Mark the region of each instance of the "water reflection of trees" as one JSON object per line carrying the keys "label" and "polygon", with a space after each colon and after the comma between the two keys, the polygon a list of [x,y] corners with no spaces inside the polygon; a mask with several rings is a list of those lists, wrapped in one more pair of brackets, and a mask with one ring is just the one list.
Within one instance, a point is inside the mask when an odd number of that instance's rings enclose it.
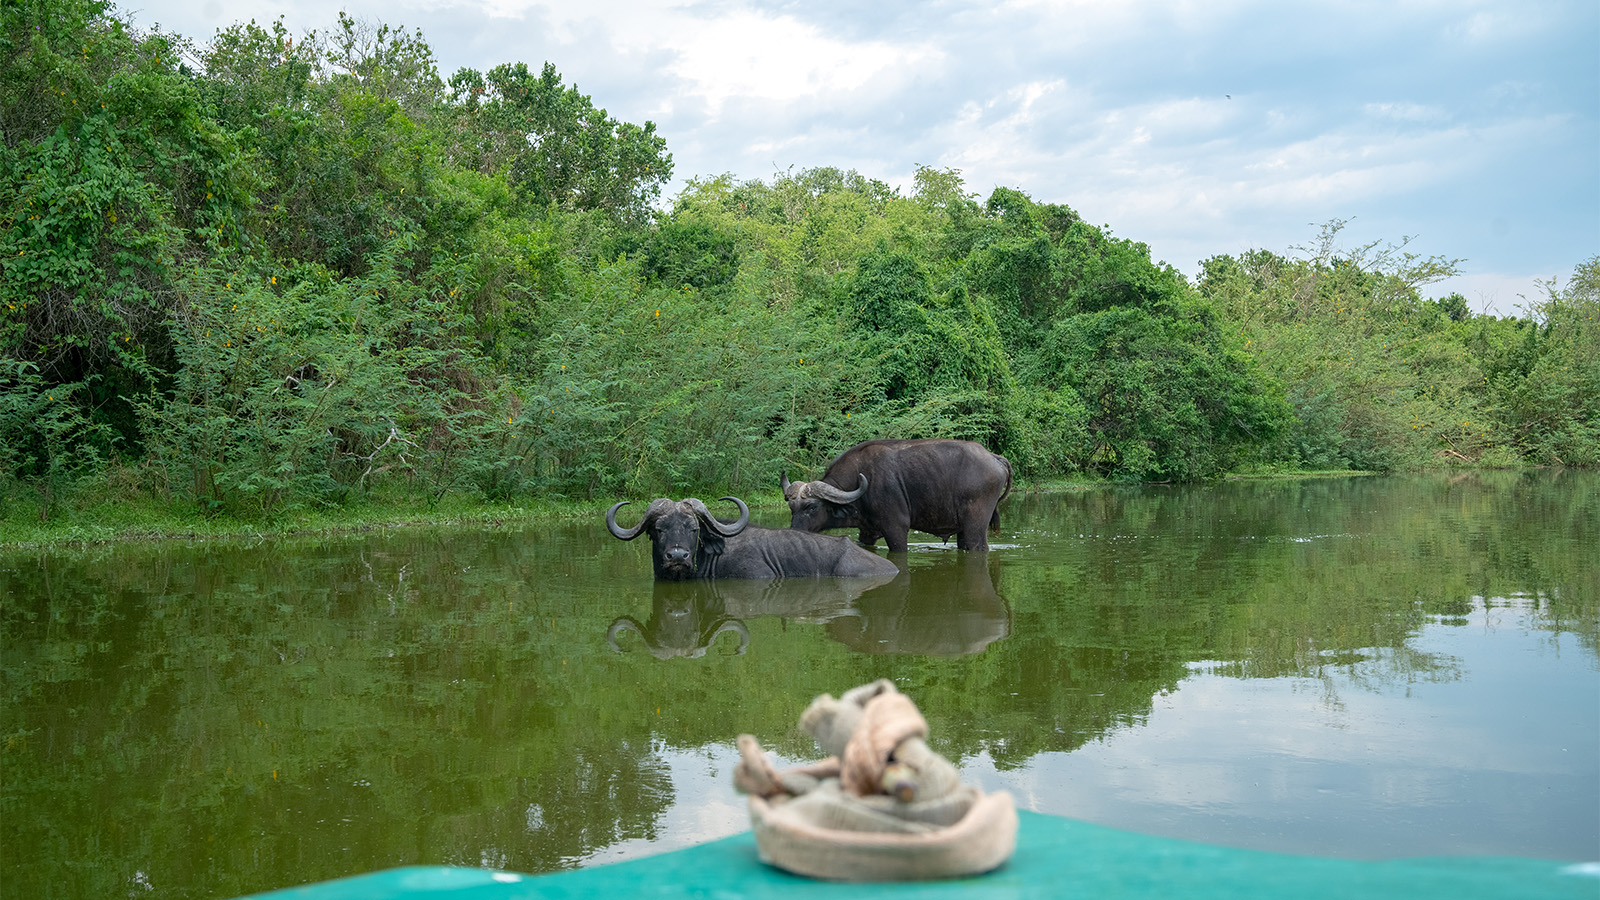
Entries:
{"label": "water reflection of trees", "polygon": [[34,897],[122,896],[134,871],[164,896],[229,896],[407,862],[491,863],[525,871],[561,869],[618,840],[648,837],[673,798],[670,777],[639,717],[602,710],[582,655],[574,602],[548,603],[514,576],[529,554],[508,540],[470,549],[423,540],[394,545],[211,547],[180,556],[113,552],[3,571],[6,704],[1,721],[5,778],[0,844],[31,848],[25,862],[7,853],[6,894]]}
{"label": "water reflection of trees", "polygon": [[[485,863],[536,872],[567,866],[612,843],[652,835],[674,792],[658,748],[725,742],[739,731],[784,736],[807,698],[887,675],[916,697],[944,751],[958,757],[986,751],[1004,768],[1044,750],[1069,750],[1149,716],[1155,696],[1177,689],[1198,665],[1235,677],[1296,677],[1372,685],[1457,677],[1457,661],[1415,649],[1421,627],[1473,621],[1482,608],[1509,603],[1555,636],[1595,652],[1600,592],[1588,547],[1597,531],[1600,478],[1504,473],[1461,479],[1345,479],[1013,495],[1002,512],[1012,550],[914,555],[900,578],[850,595],[803,582],[687,585],[678,599],[744,623],[752,635],[744,656],[728,633],[692,665],[664,664],[645,652],[613,653],[603,638],[620,614],[659,622],[673,591],[656,596],[644,550],[607,538],[599,521],[484,533],[384,533],[349,540],[295,539],[250,545],[116,547],[0,560],[0,766],[0,846],[38,848],[3,861],[7,896],[122,896],[137,872],[165,896],[225,896],[409,862]],[[807,757],[815,750],[799,736],[773,739],[779,751]]]}
{"label": "water reflection of trees", "polygon": [[[1413,642],[1425,625],[1460,623],[1476,597],[1517,597],[1533,585],[1533,600],[1512,600],[1537,628],[1573,633],[1588,652],[1595,652],[1600,588],[1584,547],[1599,532],[1600,482],[1592,473],[1484,473],[1465,478],[1358,478],[1115,489],[1013,497],[1004,511],[1020,549],[997,557],[994,582],[1015,608],[1012,633],[999,658],[975,661],[984,681],[948,703],[961,712],[935,730],[960,734],[960,752],[989,751],[1002,767],[1044,750],[1068,750],[1124,724],[1141,722],[1160,693],[1176,689],[1198,661],[1208,671],[1236,677],[1296,677],[1379,690],[1392,685],[1460,678],[1460,660],[1418,649]],[[981,700],[997,693],[1008,703],[991,710]],[[1006,671],[987,671],[990,662],[1009,664]]]}

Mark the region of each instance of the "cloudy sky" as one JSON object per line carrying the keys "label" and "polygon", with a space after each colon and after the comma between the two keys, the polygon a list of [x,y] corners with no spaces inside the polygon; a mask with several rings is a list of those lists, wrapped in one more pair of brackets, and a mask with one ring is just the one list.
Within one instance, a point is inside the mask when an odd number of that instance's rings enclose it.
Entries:
{"label": "cloudy sky", "polygon": [[[777,171],[832,165],[907,188],[918,164],[957,169],[980,199],[997,186],[1017,187],[1039,201],[1064,203],[1193,276],[1201,258],[1259,247],[1284,252],[1313,241],[1322,222],[1345,218],[1344,247],[1413,238],[1410,251],[1461,260],[1462,277],[1424,289],[1429,297],[1458,289],[1476,310],[1515,314],[1539,279],[1567,279],[1575,265],[1600,252],[1600,5],[1592,0],[1342,0],[1286,3],[1281,0],[949,0],[929,3],[750,0],[645,3],[626,0],[350,0],[342,7],[357,18],[418,29],[434,49],[442,74],[521,60],[536,68],[547,60],[616,119],[656,122],[676,162],[669,198],[691,177],[769,178]],[[321,0],[121,0],[121,8],[140,27],[158,25],[204,43],[217,29],[241,21],[283,19],[293,33],[330,28],[338,7]]]}

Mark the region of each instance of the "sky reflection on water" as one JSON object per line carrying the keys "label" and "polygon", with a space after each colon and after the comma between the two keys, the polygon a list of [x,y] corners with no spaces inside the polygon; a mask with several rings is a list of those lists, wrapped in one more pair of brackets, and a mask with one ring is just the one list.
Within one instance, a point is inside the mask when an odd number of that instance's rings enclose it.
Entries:
{"label": "sky reflection on water", "polygon": [[[1415,649],[1443,662],[1445,667],[1398,680],[1383,671],[1385,650],[1372,649],[1369,660],[1324,671],[1321,677],[1237,678],[1198,661],[1178,689],[1158,696],[1148,718],[1116,727],[1072,752],[1041,752],[1020,769],[1000,770],[985,752],[962,762],[965,777],[987,790],[1009,789],[1021,807],[1143,833],[1277,852],[1368,859],[1444,855],[1512,855],[1574,860],[1600,859],[1600,769],[1600,666],[1572,635],[1533,628],[1529,599],[1474,599],[1470,614],[1427,624],[1414,641]],[[736,752],[730,743],[659,752],[671,769],[677,803],[660,819],[658,838],[614,844],[583,861],[585,865],[622,860],[732,835],[749,827],[743,801],[730,786]],[[805,761],[778,756],[780,767]]]}
{"label": "sky reflection on water", "polygon": [[1366,663],[1324,673],[1322,678],[1243,679],[1213,674],[1200,662],[1178,690],[1158,696],[1147,721],[1116,728],[1073,752],[1042,752],[1019,772],[998,772],[981,760],[967,766],[974,778],[1013,790],[1022,806],[1134,831],[1264,850],[1358,858],[1476,854],[1600,860],[1600,682],[1594,657],[1573,636],[1530,628],[1527,600],[1475,601],[1463,625],[1427,624],[1413,642],[1416,650],[1453,661],[1455,678],[1373,679]]}

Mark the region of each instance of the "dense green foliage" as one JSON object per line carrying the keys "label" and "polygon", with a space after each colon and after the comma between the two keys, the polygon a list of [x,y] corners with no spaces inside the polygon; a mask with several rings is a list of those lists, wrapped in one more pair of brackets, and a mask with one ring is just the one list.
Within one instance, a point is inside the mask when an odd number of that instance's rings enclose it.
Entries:
{"label": "dense green foliage", "polygon": [[1520,319],[1472,315],[1460,294],[1422,301],[1418,287],[1454,269],[1450,261],[1420,260],[1395,246],[1374,252],[1375,245],[1337,254],[1333,242],[1344,222],[1326,225],[1317,246],[1299,260],[1260,250],[1205,260],[1198,289],[1245,338],[1245,347],[1286,388],[1294,410],[1293,424],[1270,450],[1269,459],[1283,466],[1392,470],[1451,464],[1596,466],[1600,461],[1600,256],[1584,261],[1566,287],[1551,282]]}
{"label": "dense green foliage", "polygon": [[0,497],[46,519],[77,497],[139,494],[245,516],[351,501],[377,489],[411,496],[578,497],[766,489],[784,468],[810,474],[850,443],[881,435],[976,438],[1011,458],[1023,478],[1206,479],[1242,469],[1599,463],[1596,260],[1517,320],[1472,316],[1459,297],[1423,301],[1419,288],[1453,271],[1452,261],[1321,247],[1295,258],[1262,251],[1208,260],[1196,286],[1137,244],[1009,188],[978,203],[953,170],[921,169],[909,195],[855,173],[820,167],[742,183],[727,177],[692,180],[664,211],[656,208],[673,162],[654,126],[617,122],[547,65],[508,64],[442,78],[421,35],[340,17],[333,31],[293,37],[284,23],[233,25],[204,46],[129,28],[103,0],[21,1],[4,5],[0,67]]}

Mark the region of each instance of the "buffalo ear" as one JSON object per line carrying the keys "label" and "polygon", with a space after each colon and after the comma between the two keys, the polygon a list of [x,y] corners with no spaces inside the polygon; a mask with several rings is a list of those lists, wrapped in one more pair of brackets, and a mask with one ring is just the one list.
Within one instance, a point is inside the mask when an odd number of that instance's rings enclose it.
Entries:
{"label": "buffalo ear", "polygon": [[699,544],[701,553],[708,556],[717,556],[724,552],[726,545],[726,539],[740,534],[748,526],[750,517],[749,509],[743,501],[733,497],[723,497],[724,500],[731,500],[740,509],[740,515],[736,521],[729,523],[723,522],[710,513],[702,501],[692,498],[683,501],[696,516],[701,526],[699,530]]}
{"label": "buffalo ear", "polygon": [[706,557],[718,557],[726,550],[726,539],[719,533],[710,529],[701,529],[699,536],[699,552]]}

